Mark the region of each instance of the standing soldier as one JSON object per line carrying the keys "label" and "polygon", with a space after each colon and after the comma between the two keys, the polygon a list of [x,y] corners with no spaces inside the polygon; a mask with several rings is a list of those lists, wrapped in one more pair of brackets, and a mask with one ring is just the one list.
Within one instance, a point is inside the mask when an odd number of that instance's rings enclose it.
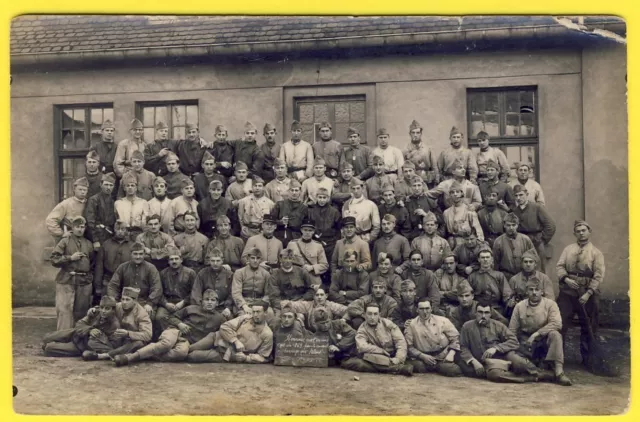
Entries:
{"label": "standing soldier", "polygon": [[511,213],[505,217],[504,223],[505,233],[497,238],[493,244],[493,252],[495,264],[495,268],[503,273],[508,280],[521,270],[521,261],[524,256],[525,252],[535,248],[531,240],[527,236],[517,232],[519,220],[515,214]]}
{"label": "standing soldier", "polygon": [[175,247],[175,243],[173,239],[170,235],[160,231],[160,217],[157,215],[152,215],[146,218],[146,224],[147,230],[136,237],[136,242],[141,243],[144,247],[145,259],[156,267],[160,271],[168,266],[167,261],[169,247]]}
{"label": "standing soldier", "polygon": [[313,177],[308,178],[302,182],[302,196],[303,200],[306,205],[313,205],[316,201],[316,195],[319,188],[325,188],[331,194],[335,184],[333,179],[329,178],[326,174],[326,164],[324,159],[317,157],[314,162],[313,169]]}
{"label": "standing soldier", "polygon": [[234,154],[236,162],[244,162],[248,167],[251,177],[261,175],[263,166],[260,149],[257,145],[257,128],[250,122],[246,122],[244,126],[244,134],[242,139],[234,141],[232,143],[234,147]]}
{"label": "standing soldier", "polygon": [[275,174],[275,178],[268,182],[265,187],[265,195],[275,203],[288,198],[289,187],[292,179],[288,175],[286,164],[282,159],[276,157],[273,162],[273,173]]}
{"label": "standing soldier", "polygon": [[472,183],[477,184],[477,180],[478,170],[477,163],[472,151],[462,145],[463,133],[454,126],[450,132],[450,147],[441,152],[437,163],[440,174],[446,179],[453,177],[453,165],[456,161],[460,161],[464,165],[468,178]]}
{"label": "standing soldier", "polygon": [[187,212],[191,212],[196,219],[196,228],[199,228],[201,222],[197,212],[198,203],[195,199],[195,187],[193,181],[187,178],[182,181],[182,195],[172,200],[169,210],[173,224],[174,232],[181,232],[185,230],[184,218]]}
{"label": "standing soldier", "polygon": [[[413,194],[412,189],[412,182],[416,175],[416,168],[412,161],[405,161],[402,167],[402,171],[403,177],[396,180],[393,185],[394,187],[395,193],[400,201],[406,201],[408,197]],[[425,183],[424,189],[425,193],[428,189],[428,188]]]}
{"label": "standing soldier", "polygon": [[155,319],[163,331],[168,327],[166,319],[172,314],[190,305],[191,294],[194,283],[197,276],[196,272],[191,268],[184,266],[180,251],[175,247],[168,247],[168,266],[160,272],[163,294],[159,302],[157,312]]}
{"label": "standing soldier", "polygon": [[319,188],[316,194],[316,204],[309,206],[307,209],[309,219],[314,223],[315,229],[314,238],[321,243],[325,252],[325,256],[329,259],[331,258],[337,241],[340,236],[340,227],[341,215],[339,211],[331,205],[329,192],[324,188]]}
{"label": "standing soldier", "polygon": [[131,124],[130,131],[132,135],[132,139],[124,139],[118,143],[115,154],[113,164],[113,168],[116,175],[121,179],[126,170],[131,169],[131,158],[134,151],[144,152],[146,145],[145,141],[143,139],[144,128],[142,122],[137,119],[132,119]]}
{"label": "standing soldier", "polygon": [[111,237],[111,230],[116,220],[114,208],[114,201],[112,195],[115,182],[115,175],[112,173],[103,175],[100,187],[102,191],[88,198],[84,212],[84,216],[87,222],[87,228],[85,236],[92,242],[95,249],[99,249],[104,242]]}
{"label": "standing soldier", "polygon": [[175,149],[176,153],[179,158],[180,169],[186,176],[191,177],[195,174],[200,172],[202,159],[205,151],[213,149],[213,142],[210,143],[200,137],[198,125],[193,123],[187,123],[185,128],[186,134],[186,140],[177,141]]}
{"label": "standing soldier", "polygon": [[593,245],[590,240],[592,231],[590,226],[585,220],[577,220],[574,224],[574,232],[577,242],[568,246],[564,249],[556,266],[556,272],[559,278],[560,291],[557,300],[562,319],[562,335],[564,341],[568,330],[571,325],[573,316],[578,312],[581,329],[580,344],[580,351],[583,361],[583,365],[587,365],[587,359],[592,350],[591,337],[588,330],[590,325],[595,337],[599,324],[599,299],[600,291],[599,286],[603,282],[605,273],[605,265],[603,253]]}
{"label": "standing soldier", "polygon": [[519,185],[523,187],[527,191],[529,202],[536,203],[545,207],[545,198],[541,186],[533,179],[529,177],[532,169],[530,165],[526,163],[520,163],[517,168],[517,179],[512,181],[510,184],[515,192],[515,187]]}
{"label": "standing soldier", "polygon": [[[151,172],[145,169],[144,168],[144,157],[141,151],[134,151],[131,155],[131,169],[124,172],[123,179],[129,176],[135,177],[137,181],[137,193],[139,197],[147,201],[153,198],[153,182],[156,176]],[[118,196],[120,198],[124,197],[125,193],[122,185],[120,185]]]}
{"label": "standing soldier", "polygon": [[266,142],[259,147],[261,158],[262,166],[260,170],[259,175],[264,179],[267,184],[272,181],[275,177],[274,171],[275,161],[280,155],[281,144],[276,141],[276,136],[277,130],[272,124],[266,123],[263,129],[263,134]]}
{"label": "standing soldier", "polygon": [[225,197],[232,201],[232,205],[237,208],[240,200],[250,195],[253,189],[252,184],[252,180],[248,178],[248,166],[243,162],[239,161],[235,163],[235,174],[236,180],[229,185],[226,191]]}
{"label": "standing soldier", "polygon": [[89,198],[94,195],[100,192],[100,187],[102,179],[103,172],[99,169],[100,158],[98,154],[94,151],[90,150],[87,154],[85,158],[85,176],[89,183],[89,187],[87,197]]}
{"label": "standing soldier", "polygon": [[478,219],[483,231],[484,236],[489,246],[493,247],[495,240],[504,233],[504,229],[505,221],[508,217],[508,212],[498,206],[498,191],[492,187],[484,198],[484,207],[477,212]]}
{"label": "standing soldier", "polygon": [[[397,221],[395,216],[391,214],[385,214],[381,220],[381,237],[374,242],[373,251],[373,257],[378,257],[380,253],[390,254],[393,258],[392,265],[397,266],[403,263],[403,261],[408,260],[411,249],[408,240],[403,236],[397,233],[396,230]],[[378,268],[375,264],[373,268]],[[377,264],[377,260],[373,263]]]}
{"label": "standing soldier", "polygon": [[196,230],[197,214],[191,211],[187,211],[184,215],[184,219],[185,231],[174,236],[174,241],[175,245],[179,250],[185,266],[192,269],[197,272],[205,265],[205,253],[208,242],[207,237]]}
{"label": "standing soldier", "polygon": [[426,187],[423,180],[420,176],[414,175],[411,184],[411,196],[405,198],[405,202],[409,216],[411,229],[407,236],[408,240],[412,241],[423,233],[423,219],[430,211],[436,216],[436,220],[439,233],[443,236],[445,236],[444,222],[442,213],[435,199],[429,197],[424,191]]}
{"label": "standing soldier", "polygon": [[294,120],[291,126],[291,140],[284,143],[280,151],[280,158],[285,161],[290,177],[294,177],[301,181],[313,175],[314,154],[312,146],[307,142],[301,139],[302,131],[299,122]]}
{"label": "standing soldier", "polygon": [[70,222],[73,218],[84,215],[89,184],[85,176],[75,180],[73,186],[74,195],[57,204],[47,217],[45,221],[47,229],[53,237],[57,246],[62,238],[66,236],[70,227]]}
{"label": "standing soldier", "polygon": [[515,200],[511,186],[499,179],[498,172],[500,171],[499,166],[495,161],[489,161],[485,163],[486,180],[479,182],[479,187],[482,198],[485,200],[491,191],[497,191],[498,197],[497,206],[506,211],[513,209],[515,205]]}
{"label": "standing soldier", "polygon": [[179,196],[180,196],[184,182],[189,179],[180,169],[180,160],[176,154],[172,153],[168,153],[165,157],[165,162],[167,169],[167,173],[164,177],[166,184],[166,196],[172,200]]}
{"label": "standing soldier", "polygon": [[113,167],[117,146],[114,142],[115,126],[111,120],[105,120],[101,126],[101,140],[92,146],[92,150],[96,152],[100,159],[99,170],[106,174],[114,172],[114,167]]}
{"label": "standing soldier", "polygon": [[197,275],[191,290],[190,304],[194,305],[198,305],[202,303],[204,293],[209,289],[215,291],[218,296],[218,302],[216,310],[220,312],[227,320],[231,318],[234,313],[233,299],[231,295],[231,288],[233,273],[223,263],[223,253],[220,249],[214,248],[208,252],[206,257],[208,266],[202,269]]}
{"label": "standing soldier", "polygon": [[224,215],[230,219],[234,216],[233,207],[230,200],[222,196],[223,190],[223,186],[222,182],[218,180],[214,180],[209,185],[208,195],[198,202],[197,213],[201,219],[200,232],[209,238],[211,238],[217,234],[217,227],[216,220]]}
{"label": "standing soldier", "polygon": [[[410,245],[412,250],[419,250],[422,254],[425,268],[435,271],[442,267],[444,257],[451,253],[451,249],[449,243],[443,238],[438,235],[437,230],[437,219],[434,213],[428,211],[422,219],[423,233],[412,241]],[[407,256],[404,264],[396,270],[399,275],[409,267],[410,263]]]}
{"label": "standing soldier", "polygon": [[473,228],[476,232],[477,236],[480,241],[484,241],[484,236],[476,214],[469,205],[463,201],[463,188],[459,182],[455,181],[451,185],[450,190],[450,194],[452,198],[453,204],[444,211],[443,215],[446,231],[448,235],[448,240],[452,249],[461,243],[462,232],[469,231]]}
{"label": "standing soldier", "polygon": [[356,175],[363,180],[368,179],[373,156],[369,146],[361,144],[361,136],[357,128],[348,127],[347,134],[349,142],[349,145],[343,148],[340,157],[340,171],[346,163],[351,164]]}
{"label": "standing soldier", "polygon": [[380,218],[378,209],[374,202],[367,199],[364,195],[364,182],[354,177],[351,182],[352,198],[346,201],[342,209],[342,213],[343,217],[354,217],[356,221],[356,232],[361,239],[371,244],[376,240],[380,231]]}
{"label": "standing soldier", "polygon": [[149,211],[149,215],[158,214],[161,218],[161,225],[163,232],[172,235],[174,231],[172,216],[170,211],[171,201],[166,195],[166,182],[162,177],[158,176],[153,183],[153,189],[154,197],[148,201]]}
{"label": "standing soldier", "polygon": [[103,242],[101,246],[97,251],[97,255],[95,263],[94,282],[94,295],[99,297],[106,296],[107,292],[107,286],[113,274],[119,265],[131,259],[131,248],[133,244],[131,240],[126,226],[120,221],[116,221],[112,227],[114,232],[113,236]]}
{"label": "standing soldier", "polygon": [[[346,162],[341,164],[340,177],[335,181],[333,189],[328,189],[332,201],[335,207],[341,210],[345,202],[352,197],[351,188],[351,182],[354,177],[354,166],[350,163]],[[363,193],[366,199],[366,188]]]}
{"label": "standing soldier", "polygon": [[490,136],[485,131],[480,131],[476,137],[480,150],[476,155],[476,161],[478,169],[478,181],[486,181],[487,179],[486,169],[487,163],[491,161],[497,165],[498,175],[507,174],[505,175],[510,175],[510,166],[504,153],[499,149],[491,147],[489,145]]}
{"label": "standing soldier", "polygon": [[514,187],[514,193],[516,197],[516,206],[513,211],[515,215],[519,218],[519,226],[518,231],[528,236],[534,244],[540,258],[541,270],[545,273],[546,261],[551,257],[551,251],[548,246],[556,230],[555,223],[544,207],[538,204],[529,201],[526,189],[520,185]]}
{"label": "standing soldier", "polygon": [[243,266],[242,259],[242,255],[244,247],[244,241],[239,237],[231,235],[231,224],[228,216],[222,214],[216,221],[215,234],[207,246],[207,250],[206,255],[209,256],[215,248],[221,251],[224,264],[229,271],[235,271],[239,269]]}
{"label": "standing soldier", "polygon": [[332,138],[332,127],[330,123],[326,122],[323,122],[319,125],[318,130],[320,137],[320,141],[314,141],[313,148],[314,156],[316,159],[321,158],[326,162],[326,175],[332,179],[336,179],[338,175],[340,156],[342,152],[342,145],[337,141]]}
{"label": "standing soldier", "polygon": [[224,190],[227,186],[227,179],[214,169],[216,165],[215,159],[209,151],[205,151],[202,160],[202,166],[203,172],[197,174],[193,177],[195,188],[195,197],[197,201],[201,201],[205,198],[209,197],[209,187],[212,181],[220,181]]}
{"label": "standing soldier", "polygon": [[211,153],[214,157],[216,162],[216,170],[227,179],[233,176],[233,163],[235,162],[234,155],[234,148],[227,140],[228,132],[224,125],[217,125],[215,129],[215,140]]}
{"label": "standing soldier", "polygon": [[405,161],[410,161],[416,166],[416,174],[423,178],[426,184],[430,187],[435,186],[439,180],[438,170],[435,157],[430,147],[422,142],[423,127],[414,119],[409,128],[409,133],[411,140],[403,154]]}
{"label": "standing soldier", "polygon": [[164,176],[167,172],[166,165],[164,159],[169,152],[172,152],[174,146],[169,137],[169,127],[163,122],[159,122],[156,126],[156,134],[154,142],[146,145],[144,152],[145,164],[145,169],[152,172],[157,176]]}
{"label": "standing soldier", "polygon": [[332,253],[331,264],[332,278],[336,271],[344,267],[344,257],[347,250],[355,251],[356,255],[359,260],[356,269],[360,272],[368,272],[372,267],[372,263],[369,248],[369,244],[356,235],[356,219],[353,217],[344,217],[341,221],[343,232],[343,238],[338,240]]}
{"label": "standing soldier", "polygon": [[315,231],[315,227],[313,222],[305,218],[300,226],[301,232],[301,236],[298,240],[293,240],[288,244],[288,248],[294,255],[295,263],[310,273],[314,286],[320,286],[322,283],[321,277],[329,270],[329,264],[326,257],[325,252],[321,244],[313,239]]}
{"label": "standing soldier", "polygon": [[91,268],[94,260],[94,250],[91,242],[84,237],[86,222],[83,216],[77,216],[71,219],[71,234],[58,242],[51,255],[51,263],[60,269],[56,277],[56,295],[57,331],[73,328],[77,321],[84,317],[91,306],[93,289]]}
{"label": "standing soldier", "polygon": [[272,213],[275,204],[271,200],[264,195],[264,182],[259,176],[254,175],[252,187],[252,194],[241,199],[238,203],[238,218],[241,225],[241,235],[244,241],[255,235],[259,234],[261,228],[263,215]]}
{"label": "standing soldier", "polygon": [[288,199],[277,202],[271,212],[278,224],[275,234],[276,237],[281,240],[285,249],[291,240],[298,239],[301,235],[301,225],[308,212],[307,207],[301,200],[301,185],[296,179],[292,179],[289,186],[289,190]]}
{"label": "standing soldier", "polygon": [[379,156],[383,158],[385,174],[390,175],[393,184],[398,179],[402,179],[402,169],[404,162],[404,158],[402,152],[397,148],[389,145],[390,136],[388,132],[385,128],[380,128],[377,132],[378,147],[374,149],[373,154],[375,156]]}
{"label": "standing soldier", "polygon": [[383,158],[380,156],[373,156],[373,167],[374,175],[365,182],[367,194],[367,198],[378,205],[382,202],[383,189],[393,186],[393,181],[390,175],[385,174],[385,170]]}

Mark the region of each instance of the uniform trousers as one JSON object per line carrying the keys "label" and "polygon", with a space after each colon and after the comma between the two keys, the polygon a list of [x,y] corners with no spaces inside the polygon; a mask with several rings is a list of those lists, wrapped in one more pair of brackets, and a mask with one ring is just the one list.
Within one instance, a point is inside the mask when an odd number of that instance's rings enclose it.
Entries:
{"label": "uniform trousers", "polygon": [[[65,284],[56,284],[56,294],[55,298],[57,318],[57,330],[63,330],[73,328],[76,322],[83,318],[91,307],[93,286],[91,282],[83,285]],[[76,281],[80,280],[80,276],[75,276]]]}

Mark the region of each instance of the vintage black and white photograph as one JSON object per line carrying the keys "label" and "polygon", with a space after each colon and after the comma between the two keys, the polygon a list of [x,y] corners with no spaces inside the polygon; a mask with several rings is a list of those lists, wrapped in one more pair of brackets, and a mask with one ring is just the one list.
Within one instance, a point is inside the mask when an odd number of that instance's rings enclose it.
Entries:
{"label": "vintage black and white photograph", "polygon": [[627,57],[625,20],[612,16],[260,16],[26,15],[12,19],[10,38],[11,104],[11,212],[14,411],[21,414],[58,415],[617,415],[628,411],[630,390]]}

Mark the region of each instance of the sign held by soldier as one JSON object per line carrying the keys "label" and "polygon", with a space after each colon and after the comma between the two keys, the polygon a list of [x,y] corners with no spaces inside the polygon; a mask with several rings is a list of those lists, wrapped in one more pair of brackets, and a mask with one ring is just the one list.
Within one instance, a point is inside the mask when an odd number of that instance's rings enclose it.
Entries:
{"label": "sign held by soldier", "polygon": [[328,337],[309,336],[307,337],[295,336],[287,333],[286,335],[276,336],[276,347],[274,364],[278,366],[311,367],[328,367],[328,351],[329,341]]}

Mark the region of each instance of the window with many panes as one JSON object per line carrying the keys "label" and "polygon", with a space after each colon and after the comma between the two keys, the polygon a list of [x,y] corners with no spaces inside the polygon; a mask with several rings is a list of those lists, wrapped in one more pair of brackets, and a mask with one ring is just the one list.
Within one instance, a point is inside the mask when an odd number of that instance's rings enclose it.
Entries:
{"label": "window with many panes", "polygon": [[101,126],[105,120],[114,121],[113,104],[104,104],[59,105],[55,107],[55,114],[54,135],[56,147],[56,160],[60,201],[73,195],[73,181],[85,174],[85,157],[91,147],[101,140]]}
{"label": "window with many panes", "polygon": [[539,181],[539,144],[537,87],[507,87],[484,89],[468,89],[467,94],[469,147],[478,153],[477,134],[481,131],[487,132],[490,136],[490,146],[501,149],[505,154],[511,166],[511,175],[510,180],[516,178],[517,164],[522,163],[528,163],[534,170],[529,176]]}
{"label": "window with many panes", "polygon": [[364,95],[358,96],[312,97],[294,98],[294,118],[300,122],[302,130],[302,139],[313,144],[319,137],[318,128],[321,123],[328,122],[332,125],[333,138],[344,144],[348,143],[347,133],[349,126],[359,130],[361,137],[361,143],[366,144],[366,99]]}
{"label": "window with many panes", "polygon": [[169,128],[169,137],[174,140],[185,139],[186,135],[185,130],[187,124],[199,124],[198,107],[198,100],[185,100],[183,101],[159,102],[140,102],[136,103],[136,115],[138,119],[142,121],[144,128],[144,140],[148,143],[153,142],[155,138],[155,128],[157,124],[161,122],[166,124]]}

